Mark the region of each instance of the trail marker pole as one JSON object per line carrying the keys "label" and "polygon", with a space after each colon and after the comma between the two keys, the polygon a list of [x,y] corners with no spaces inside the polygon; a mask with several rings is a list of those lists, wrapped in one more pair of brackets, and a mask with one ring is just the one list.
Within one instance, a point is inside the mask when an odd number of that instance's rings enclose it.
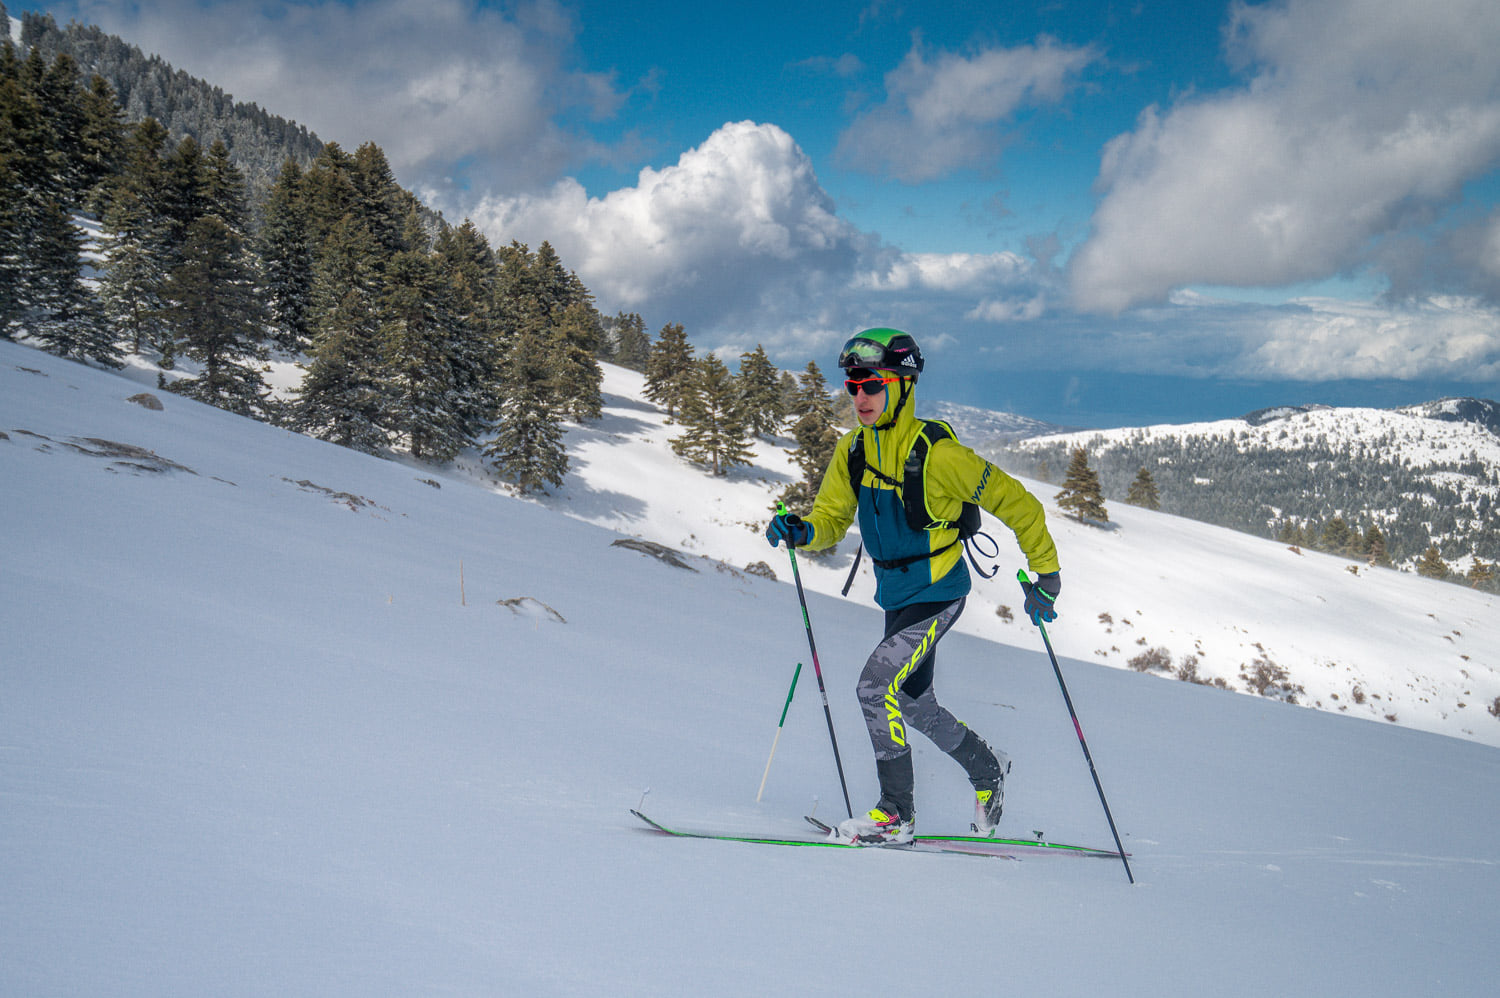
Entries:
{"label": "trail marker pole", "polygon": [[790,705],[792,700],[802,665],[799,661],[796,667],[783,710],[780,718],[770,754],[756,798],[757,804],[761,801],[771,765]]}

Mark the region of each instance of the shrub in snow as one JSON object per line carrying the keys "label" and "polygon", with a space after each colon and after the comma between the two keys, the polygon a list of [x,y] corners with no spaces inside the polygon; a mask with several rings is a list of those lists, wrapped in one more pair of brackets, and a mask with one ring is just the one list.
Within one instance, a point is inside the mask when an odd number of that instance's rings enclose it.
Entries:
{"label": "shrub in snow", "polygon": [[1267,657],[1262,655],[1246,666],[1242,666],[1240,676],[1246,683],[1248,688],[1259,695],[1295,704],[1299,695],[1305,695],[1305,689],[1300,685],[1292,683],[1286,669],[1274,663]]}
{"label": "shrub in snow", "polygon": [[1131,669],[1142,672],[1151,671],[1157,671],[1172,672],[1173,659],[1167,648],[1157,647],[1148,650],[1130,659],[1127,663]]}

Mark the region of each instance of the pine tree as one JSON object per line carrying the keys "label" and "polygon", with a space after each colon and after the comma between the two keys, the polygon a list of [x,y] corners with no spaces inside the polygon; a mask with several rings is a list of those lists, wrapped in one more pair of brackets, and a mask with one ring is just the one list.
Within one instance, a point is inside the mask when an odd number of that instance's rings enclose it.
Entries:
{"label": "pine tree", "polygon": [[353,181],[354,161],[335,141],[325,145],[304,176],[301,184],[302,205],[306,215],[307,237],[313,252],[315,265],[322,254],[324,245],[335,229],[345,218],[358,212],[361,197]]}
{"label": "pine tree", "polygon": [[547,346],[554,370],[553,385],[563,411],[570,418],[580,421],[598,420],[603,414],[603,373],[591,349],[601,338],[598,313],[587,303],[578,301],[555,315],[550,325]]}
{"label": "pine tree", "polygon": [[23,314],[29,331],[48,351],[64,357],[93,360],[105,366],[116,368],[123,366],[118,348],[106,324],[100,304],[83,282],[83,235],[72,220],[72,213],[63,202],[51,202],[40,206],[35,218],[40,224],[29,244],[30,293],[26,302],[29,307]]}
{"label": "pine tree", "polygon": [[646,366],[645,394],[649,399],[665,408],[669,417],[674,417],[682,407],[691,389],[694,373],[694,351],[686,336],[683,325],[670,323],[663,326],[658,335],[658,339],[651,349]]}
{"label": "pine tree", "polygon": [[498,387],[503,353],[497,329],[495,295],[499,271],[488,241],[468,219],[459,228],[443,227],[438,236],[435,249],[448,290],[454,320],[456,341],[452,352],[453,384],[461,423],[466,436],[474,440],[494,421],[500,410]]}
{"label": "pine tree", "polygon": [[[209,210],[206,194],[207,170],[201,147],[192,136],[186,136],[164,160],[160,201],[163,223],[162,260],[168,272],[173,272],[182,264],[189,231]],[[169,325],[163,329],[162,339],[158,344],[160,355],[159,366],[173,370],[178,347],[172,329]]]}
{"label": "pine tree", "polygon": [[[523,300],[529,300],[530,307],[538,311],[546,322],[555,325],[569,308],[581,304],[593,308],[593,297],[574,273],[567,269],[550,243],[545,240],[534,254],[526,254],[522,245],[521,250],[528,276],[524,286],[512,290]],[[596,322],[592,340],[580,344],[592,354],[598,354],[602,349],[604,341],[602,325]]]}
{"label": "pine tree", "polygon": [[129,339],[131,352],[138,355],[167,338],[164,315],[165,303],[163,292],[167,277],[165,252],[166,222],[161,208],[162,153],[168,137],[167,130],[149,117],[132,128],[126,141],[121,171],[105,185],[103,220],[105,261],[99,288],[106,320]]}
{"label": "pine tree", "polygon": [[604,341],[603,330],[591,296],[574,275],[565,269],[553,248],[545,241],[534,255],[522,244],[514,242],[499,253],[500,271],[497,289],[497,311],[503,331],[502,344],[508,349],[515,330],[530,329],[541,337],[554,376],[548,386],[557,402],[558,412],[580,420],[597,419],[602,413],[602,372],[595,358]]}
{"label": "pine tree", "polygon": [[192,136],[187,136],[165,157],[162,178],[162,206],[167,226],[168,269],[175,268],[187,239],[188,231],[196,221],[211,210],[208,198],[208,169],[202,148]]}
{"label": "pine tree", "polygon": [[416,250],[397,253],[389,264],[386,286],[381,302],[383,374],[392,381],[392,401],[389,418],[392,429],[408,443],[412,456],[420,460],[447,461],[472,442],[465,432],[465,423],[454,384],[462,330],[452,310],[450,289],[441,274],[436,259]]}
{"label": "pine tree", "polygon": [[233,412],[249,416],[263,409],[266,391],[256,360],[263,316],[242,236],[215,212],[198,219],[189,230],[180,263],[166,282],[165,295],[172,303],[165,311],[168,323],[189,356],[203,364],[200,376],[175,381],[168,386],[170,390]]}
{"label": "pine tree", "polygon": [[26,166],[38,128],[39,116],[36,108],[21,85],[19,62],[13,45],[7,38],[0,42],[0,335],[9,340],[21,323],[23,312],[23,283],[25,279],[24,233],[26,213],[23,209],[29,181]]}
{"label": "pine tree", "polygon": [[206,156],[196,161],[196,197],[180,196],[180,204],[192,204],[203,213],[191,222],[177,262],[162,291],[169,304],[163,312],[172,341],[183,345],[190,356],[204,364],[201,376],[173,382],[170,389],[227,410],[248,415],[264,410],[266,391],[259,369],[259,347],[265,317],[254,260],[248,249],[245,185],[241,172],[231,163],[225,143],[216,140]]}
{"label": "pine tree", "polygon": [[1277,540],[1290,546],[1303,547],[1310,547],[1302,526],[1295,518],[1290,518],[1282,522],[1276,536]]}
{"label": "pine tree", "polygon": [[607,356],[613,363],[631,370],[644,373],[650,355],[651,341],[645,330],[645,322],[639,314],[619,312],[614,318],[603,320],[606,336],[611,346]]}
{"label": "pine tree", "polygon": [[1108,517],[1098,473],[1088,465],[1086,452],[1081,448],[1076,448],[1073,452],[1062,490],[1054,497],[1060,507],[1071,512],[1080,522],[1108,523]]}
{"label": "pine tree", "polygon": [[740,411],[737,387],[726,366],[710,353],[696,363],[696,375],[692,381],[690,392],[683,402],[679,421],[684,429],[683,433],[670,441],[673,451],[691,461],[708,466],[714,476],[724,476],[733,467],[749,463],[752,457],[748,444],[748,426]]}
{"label": "pine tree", "polygon": [[1450,570],[1436,545],[1431,545],[1426,550],[1417,565],[1417,573],[1421,576],[1438,579],[1444,579],[1449,576]]}
{"label": "pine tree", "polygon": [[339,221],[329,233],[314,269],[312,359],[299,390],[293,427],[344,446],[373,453],[388,444],[388,414],[387,393],[381,370],[377,281],[373,271],[376,248],[373,237],[351,216]]}
{"label": "pine tree", "polygon": [[258,249],[265,278],[266,297],[272,336],[278,346],[292,352],[300,352],[310,343],[310,316],[313,261],[306,206],[302,189],[303,172],[294,159],[288,157],[270,191],[264,210],[264,221],[258,237]]}
{"label": "pine tree", "polygon": [[802,476],[782,493],[779,499],[791,509],[805,511],[811,508],[841,436],[836,422],[835,407],[822,374],[815,362],[809,362],[801,376],[797,391],[789,401],[789,416],[794,420],[791,432],[798,445],[791,455]]}
{"label": "pine tree", "polygon": [[518,332],[504,366],[501,413],[497,434],[483,451],[498,476],[515,484],[521,495],[547,490],[547,486],[560,487],[566,475],[569,462],[563,440],[563,432],[549,385],[552,374],[545,349],[545,337],[537,327],[531,326]]}
{"label": "pine tree", "polygon": [[0,218],[0,326],[8,339],[23,327],[51,352],[76,359],[92,359],[107,366],[120,367],[119,355],[96,299],[83,281],[83,234],[72,221],[84,198],[84,155],[79,140],[82,119],[81,94],[76,64],[64,54],[48,66],[35,46],[22,64],[7,41],[4,49],[8,54],[0,63]]}
{"label": "pine tree", "polygon": [[758,344],[755,350],[741,355],[736,384],[739,400],[739,407],[745,418],[748,430],[752,435],[770,437],[778,432],[785,417],[784,404],[780,389],[779,372],[769,360],[762,346]]}
{"label": "pine tree", "polygon": [[1161,505],[1160,495],[1153,477],[1148,469],[1142,465],[1130,487],[1126,499],[1127,503],[1152,510],[1161,510]]}
{"label": "pine tree", "polygon": [[355,209],[358,217],[372,236],[381,251],[377,258],[383,261],[391,259],[398,253],[411,247],[406,237],[407,206],[403,191],[396,182],[385,153],[373,142],[365,142],[355,151],[350,176],[356,196]]}
{"label": "pine tree", "polygon": [[1330,553],[1341,554],[1348,554],[1352,544],[1359,534],[1350,528],[1346,521],[1340,516],[1333,516],[1324,526],[1318,541],[1319,549]]}
{"label": "pine tree", "polygon": [[1496,566],[1492,564],[1487,564],[1476,556],[1466,577],[1470,587],[1478,589],[1491,589],[1496,579]]}
{"label": "pine tree", "polygon": [[79,138],[80,170],[80,183],[85,193],[83,203],[86,210],[96,214],[102,214],[108,182],[121,168],[126,151],[127,128],[123,111],[114,90],[102,76],[95,73],[81,99],[81,133]]}
{"label": "pine tree", "polygon": [[1363,540],[1363,551],[1370,565],[1388,567],[1392,564],[1384,534],[1372,523],[1365,532]]}
{"label": "pine tree", "polygon": [[32,93],[47,121],[49,148],[56,170],[54,178],[59,185],[64,198],[72,208],[81,209],[95,178],[91,177],[83,147],[84,115],[82,79],[76,61],[66,52],[58,53],[52,63],[37,73],[44,61],[38,49],[33,48],[32,54],[36,61],[29,66]]}

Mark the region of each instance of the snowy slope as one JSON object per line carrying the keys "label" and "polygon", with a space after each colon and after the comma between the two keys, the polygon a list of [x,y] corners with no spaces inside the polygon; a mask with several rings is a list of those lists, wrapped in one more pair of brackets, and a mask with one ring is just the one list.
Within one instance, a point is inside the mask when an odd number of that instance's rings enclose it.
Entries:
{"label": "snowy slope", "polygon": [[[792,588],[694,560],[691,572],[612,544],[620,535],[428,470],[379,461],[161,394],[160,413],[126,402],[140,384],[0,342],[0,629],[0,995],[740,995],[844,993],[883,980],[907,994],[1189,995],[1490,994],[1500,868],[1500,752],[1489,746],[1100,667],[1065,652],[1063,667],[1139,882],[1130,888],[1117,862],[1045,856],[1018,862],[880,851],[834,852],[666,840],[635,827],[632,805],[682,824],[796,834],[813,799],[825,817],[842,810],[820,703],[806,674],[789,713],[763,803],[753,801],[793,667],[807,652]],[[938,682],[946,703],[1017,760],[1004,826],[1102,845],[1109,835],[1047,659],[1017,635],[1007,648],[959,632],[945,640]],[[813,593],[809,603],[856,807],[872,801],[875,786],[851,686],[878,619],[870,607]],[[949,759],[918,745],[919,823],[931,833],[962,826],[968,787]],[[1222,547],[1215,532],[1196,555],[1232,592],[1257,590],[1275,563]],[[604,468],[604,434],[652,435],[653,414],[619,401],[578,457]],[[1129,601],[1157,613],[1187,593],[1135,565]],[[678,481],[575,485],[558,503],[584,506]],[[1139,526],[1128,524],[1095,555],[1080,537],[1060,536],[1083,577]],[[743,532],[728,506],[702,518],[701,544]],[[1399,615],[1425,587],[1408,585],[1388,601],[1371,590],[1371,615]],[[670,497],[655,493],[624,515],[636,533]],[[1053,630],[1061,645],[1084,614],[1067,606]],[[1264,626],[1311,627],[1293,603]],[[1092,586],[1080,581],[1064,595],[1086,606]]]}
{"label": "snowy slope", "polygon": [[[1291,450],[1319,441],[1339,451],[1352,452],[1362,446],[1420,469],[1438,462],[1465,460],[1472,454],[1479,463],[1489,469],[1500,467],[1500,438],[1482,422],[1436,417],[1432,413],[1441,410],[1436,403],[1399,409],[1318,406],[1297,410],[1268,410],[1253,415],[1254,420],[1230,419],[1199,423],[1078,431],[1029,439],[1021,447],[1058,443],[1095,449],[1122,442],[1203,437],[1237,441],[1238,448],[1278,448]],[[1500,491],[1481,481],[1474,488],[1500,499]]]}

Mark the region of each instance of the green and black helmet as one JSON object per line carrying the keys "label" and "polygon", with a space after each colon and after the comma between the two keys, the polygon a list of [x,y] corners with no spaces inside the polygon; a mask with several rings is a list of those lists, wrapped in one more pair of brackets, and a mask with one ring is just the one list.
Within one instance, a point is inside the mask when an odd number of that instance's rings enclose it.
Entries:
{"label": "green and black helmet", "polygon": [[872,328],[860,332],[846,342],[839,355],[838,366],[845,370],[859,368],[893,370],[915,378],[922,371],[924,363],[921,352],[912,336],[903,331],[890,328]]}

